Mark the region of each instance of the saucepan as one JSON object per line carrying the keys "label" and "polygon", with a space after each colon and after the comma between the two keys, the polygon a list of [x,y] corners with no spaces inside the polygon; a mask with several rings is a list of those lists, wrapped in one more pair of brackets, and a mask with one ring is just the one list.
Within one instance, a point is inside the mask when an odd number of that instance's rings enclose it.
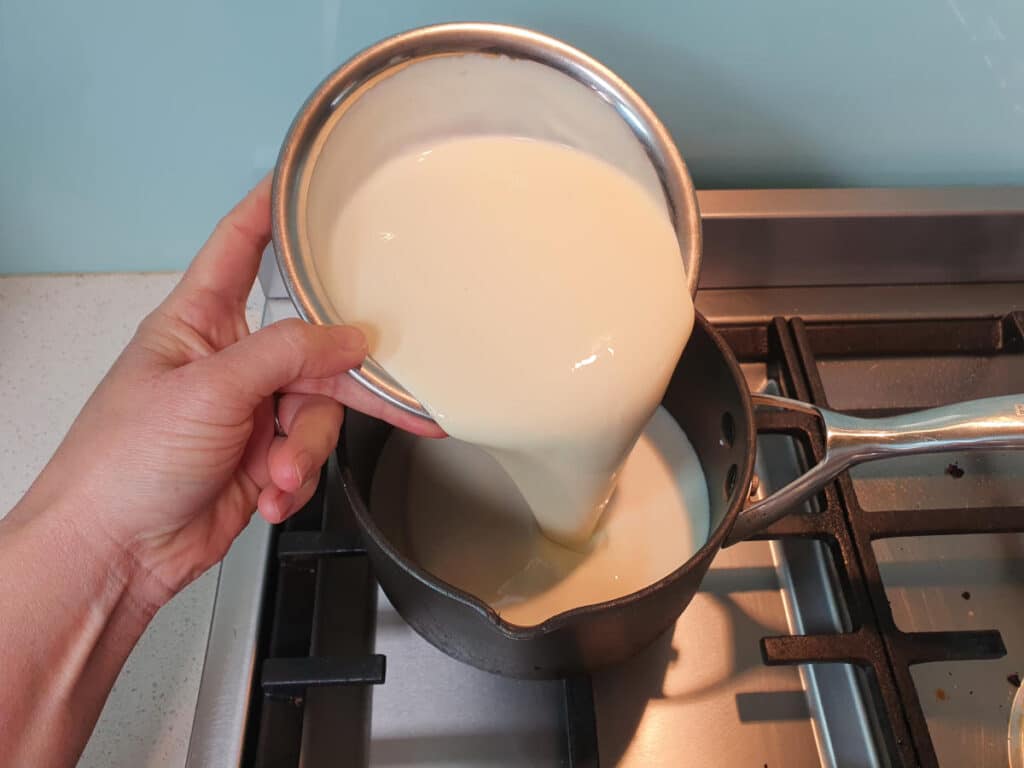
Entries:
{"label": "saucepan", "polygon": [[[363,532],[379,583],[397,610],[420,634],[449,655],[480,668],[503,675],[527,678],[563,677],[624,660],[650,644],[676,620],[693,597],[718,550],[762,530],[815,494],[838,474],[859,463],[892,456],[947,451],[1024,449],[1024,395],[989,398],[886,418],[856,418],[781,397],[750,393],[733,353],[711,325],[700,315],[661,403],[688,436],[700,461],[709,494],[710,536],[704,545],[676,570],[642,590],[617,599],[564,612],[536,626],[522,627],[505,621],[483,601],[440,580],[417,564],[405,544],[402,521],[368,506],[375,467],[391,427],[357,413],[349,416],[337,451],[346,497]],[[825,453],[822,461],[788,485],[758,503],[747,506],[755,458],[755,407],[799,410],[820,419],[825,438]]]}
{"label": "saucepan", "polygon": [[[883,419],[859,419],[788,399],[750,393],[734,356],[716,330],[700,314],[661,403],[687,435],[700,461],[709,496],[710,534],[701,548],[670,574],[641,590],[607,602],[576,607],[534,626],[513,625],[478,598],[439,579],[418,564],[406,544],[403,520],[369,504],[375,471],[391,427],[355,412],[348,415],[337,451],[345,497],[364,536],[377,579],[394,606],[413,628],[447,654],[484,670],[520,678],[561,678],[624,660],[649,645],[674,623],[693,597],[719,549],[758,532],[822,489],[835,476],[858,463],[891,456],[929,452],[1024,448],[1024,395],[992,398]],[[315,255],[322,247],[330,215],[374,165],[409,143],[465,132],[501,132],[557,140],[597,154],[634,176],[663,201],[675,224],[692,291],[696,288],[700,262],[700,230],[696,199],[686,168],[663,126],[638,96],[609,70],[569,46],[526,30],[470,24],[429,28],[404,34],[366,50],[326,79],[301,110],[285,140],[275,176],[273,203],[274,241],[282,273],[298,311],[311,322],[341,322],[317,279]],[[797,410],[820,419],[826,443],[823,460],[793,482],[757,504],[748,505],[756,451],[755,407]],[[429,418],[416,399],[370,360],[355,376],[365,386],[400,407]],[[488,65],[460,67],[467,55],[523,65],[481,75]]]}

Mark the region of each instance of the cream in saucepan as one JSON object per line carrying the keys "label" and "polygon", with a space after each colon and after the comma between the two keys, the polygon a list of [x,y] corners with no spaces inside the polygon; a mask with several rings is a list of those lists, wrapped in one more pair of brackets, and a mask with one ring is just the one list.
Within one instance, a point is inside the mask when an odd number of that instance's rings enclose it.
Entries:
{"label": "cream in saucepan", "polygon": [[378,462],[370,500],[376,518],[403,520],[405,553],[428,572],[490,604],[506,621],[523,626],[537,625],[564,611],[621,597],[650,586],[685,563],[708,540],[709,504],[706,484],[698,458],[689,441],[666,410],[658,408],[621,469],[616,491],[590,540],[579,550],[566,549],[541,534],[528,506],[510,478],[487,452],[457,440],[432,440],[394,431]]}

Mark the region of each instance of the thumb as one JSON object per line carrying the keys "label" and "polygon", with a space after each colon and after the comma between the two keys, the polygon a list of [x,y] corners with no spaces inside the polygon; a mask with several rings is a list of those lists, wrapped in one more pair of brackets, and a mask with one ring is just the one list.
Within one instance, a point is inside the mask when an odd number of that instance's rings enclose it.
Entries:
{"label": "thumb", "polygon": [[193,364],[206,369],[216,378],[227,379],[226,383],[252,407],[299,378],[323,378],[337,375],[361,364],[367,354],[367,344],[364,334],[357,328],[350,326],[318,326],[296,319],[286,319],[273,324],[245,337],[215,354]]}

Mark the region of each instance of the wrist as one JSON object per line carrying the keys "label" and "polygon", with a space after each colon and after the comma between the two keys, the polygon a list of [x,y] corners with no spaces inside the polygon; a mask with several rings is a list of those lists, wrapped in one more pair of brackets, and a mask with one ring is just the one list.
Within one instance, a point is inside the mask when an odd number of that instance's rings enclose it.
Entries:
{"label": "wrist", "polygon": [[39,499],[30,491],[2,523],[9,522],[29,539],[38,542],[41,557],[65,559],[64,566],[101,590],[107,601],[128,623],[140,623],[144,627],[158,610],[173,596],[173,592],[158,581],[144,568],[130,547],[116,539],[105,527],[94,520],[87,500],[73,501],[63,496],[48,495]]}
{"label": "wrist", "polygon": [[54,501],[36,505],[41,495],[29,495],[0,524],[0,597],[0,642],[8,654],[0,656],[0,677],[9,685],[0,688],[0,720],[7,719],[0,731],[15,737],[4,742],[5,757],[17,765],[72,764],[84,745],[116,676],[155,612],[155,604],[139,598],[131,572],[130,558],[111,545],[83,535],[72,513],[80,511]]}

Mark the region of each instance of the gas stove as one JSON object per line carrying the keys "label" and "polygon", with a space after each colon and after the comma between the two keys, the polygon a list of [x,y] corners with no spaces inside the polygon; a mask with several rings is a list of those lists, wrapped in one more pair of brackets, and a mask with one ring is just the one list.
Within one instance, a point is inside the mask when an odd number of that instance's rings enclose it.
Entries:
{"label": "gas stove", "polygon": [[[672,630],[632,660],[584,678],[546,682],[505,680],[443,656],[406,625],[376,586],[332,465],[325,468],[316,497],[296,517],[276,528],[254,519],[223,563],[187,765],[576,766],[1002,766],[1024,757],[1017,694],[1024,662],[1024,454],[990,453],[888,459],[854,469],[758,538],[720,552],[696,597]],[[1024,392],[1024,189],[748,191],[700,193],[706,246],[698,307],[720,330],[739,358],[751,389],[785,394],[861,415],[888,414],[984,396]],[[821,454],[821,436],[805,417],[761,415],[755,497],[781,486]],[[267,298],[264,323],[295,315],[270,259],[260,275]]]}

